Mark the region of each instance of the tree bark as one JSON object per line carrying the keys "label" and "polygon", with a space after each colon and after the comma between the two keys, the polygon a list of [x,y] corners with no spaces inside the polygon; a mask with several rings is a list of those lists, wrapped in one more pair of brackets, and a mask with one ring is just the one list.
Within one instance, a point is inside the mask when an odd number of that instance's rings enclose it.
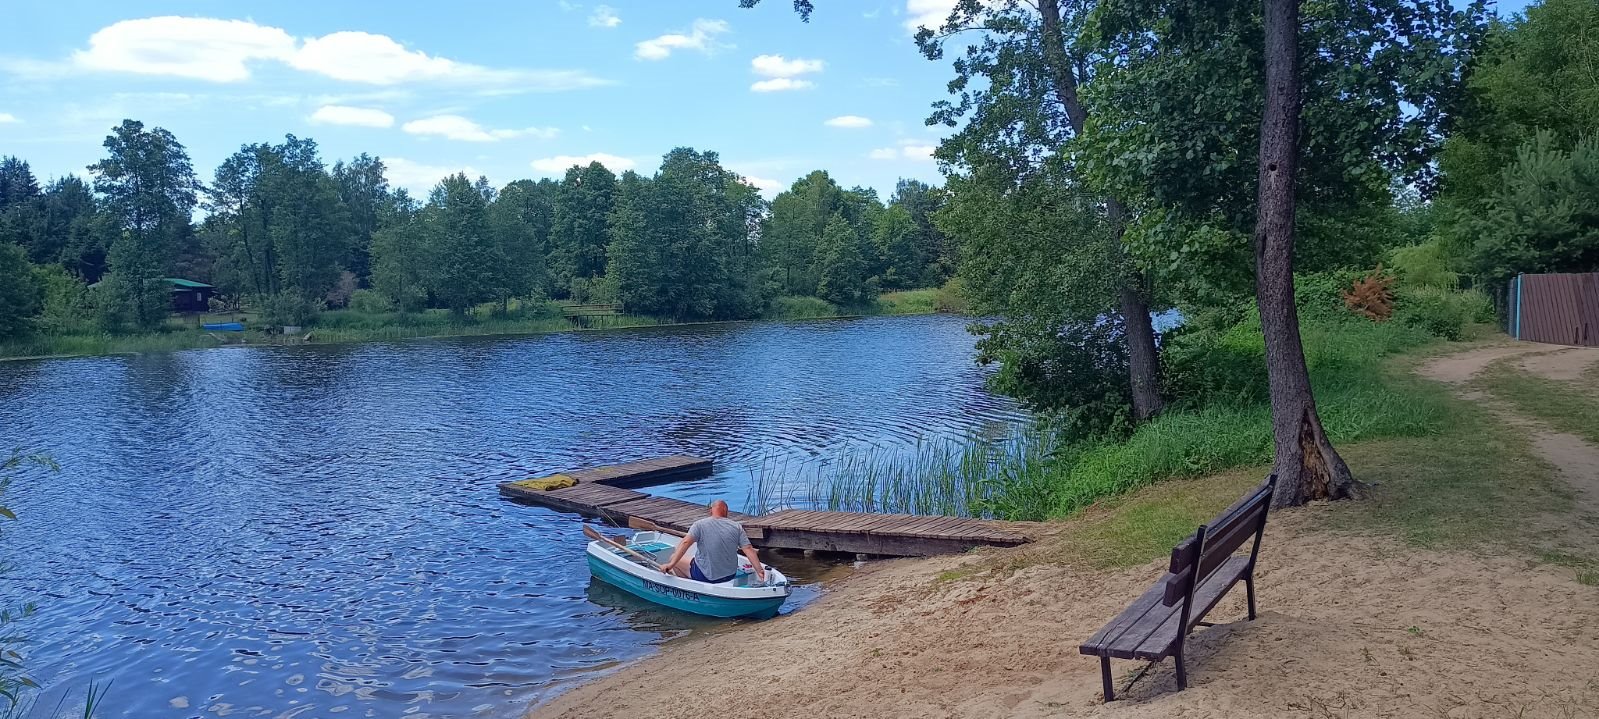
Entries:
{"label": "tree bark", "polygon": [[1257,224],[1254,239],[1257,278],[1256,293],[1264,336],[1275,447],[1274,470],[1278,477],[1273,506],[1295,506],[1314,499],[1341,499],[1361,496],[1363,490],[1328,439],[1318,415],[1304,357],[1294,296],[1293,253],[1295,238],[1295,186],[1300,98],[1297,62],[1298,0],[1264,0],[1265,67],[1266,93],[1259,156]]}
{"label": "tree bark", "polygon": [[[1123,256],[1127,270],[1119,291],[1119,303],[1124,322],[1125,341],[1129,359],[1129,379],[1135,420],[1140,423],[1158,415],[1164,406],[1159,390],[1159,358],[1146,293],[1147,279]],[[1043,55],[1057,95],[1075,135],[1082,136],[1088,115],[1078,96],[1075,65],[1066,53],[1058,0],[1039,0],[1038,7],[1042,21]],[[1126,208],[1117,198],[1108,196],[1104,199],[1115,242],[1119,249],[1125,226]]]}

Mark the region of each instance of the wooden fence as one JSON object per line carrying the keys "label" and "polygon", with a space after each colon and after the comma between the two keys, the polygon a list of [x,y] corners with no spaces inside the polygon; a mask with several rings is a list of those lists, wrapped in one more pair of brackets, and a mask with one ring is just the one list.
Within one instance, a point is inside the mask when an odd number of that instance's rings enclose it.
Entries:
{"label": "wooden fence", "polygon": [[1599,273],[1579,274],[1540,274],[1520,275],[1511,282],[1508,293],[1509,333],[1518,340],[1581,346],[1599,346]]}

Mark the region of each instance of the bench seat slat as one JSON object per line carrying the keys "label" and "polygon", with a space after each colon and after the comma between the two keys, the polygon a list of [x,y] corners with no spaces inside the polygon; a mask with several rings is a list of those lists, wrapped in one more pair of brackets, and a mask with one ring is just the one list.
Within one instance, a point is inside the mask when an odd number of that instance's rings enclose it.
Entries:
{"label": "bench seat slat", "polygon": [[[1166,606],[1162,601],[1166,584],[1165,580],[1158,582],[1114,620],[1079,647],[1082,654],[1125,659],[1159,660],[1171,654],[1178,636],[1176,628],[1180,621],[1180,606]],[[1194,591],[1195,610],[1191,614],[1191,622],[1203,617],[1242,576],[1248,564],[1248,556],[1238,556],[1228,560]]]}
{"label": "bench seat slat", "polygon": [[[1216,605],[1232,586],[1242,578],[1248,568],[1249,560],[1248,556],[1236,556],[1227,560],[1201,584],[1195,589],[1193,599],[1194,604],[1190,613],[1190,622],[1196,622],[1207,614]],[[1180,618],[1179,607],[1170,607],[1171,613],[1167,621],[1158,626],[1140,644],[1125,655],[1115,654],[1110,655],[1119,658],[1157,661],[1173,654],[1179,637],[1186,632],[1187,628],[1179,629]]]}

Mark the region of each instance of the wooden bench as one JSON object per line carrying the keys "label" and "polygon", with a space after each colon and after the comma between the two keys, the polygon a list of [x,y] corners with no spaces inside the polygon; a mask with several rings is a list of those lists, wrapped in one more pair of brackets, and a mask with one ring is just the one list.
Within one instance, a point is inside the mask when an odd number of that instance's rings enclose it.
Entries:
{"label": "wooden bench", "polygon": [[[1212,626],[1201,620],[1240,579],[1245,583],[1250,621],[1257,617],[1253,574],[1276,479],[1275,474],[1212,521],[1173,548],[1168,573],[1107,625],[1079,647],[1082,654],[1100,657],[1105,702],[1115,700],[1110,664],[1111,658],[1149,661],[1128,683],[1129,687],[1156,663],[1168,657],[1174,657],[1179,690],[1186,688],[1187,680],[1184,662],[1185,637],[1197,626]],[[1254,538],[1247,556],[1235,554],[1249,539]]]}

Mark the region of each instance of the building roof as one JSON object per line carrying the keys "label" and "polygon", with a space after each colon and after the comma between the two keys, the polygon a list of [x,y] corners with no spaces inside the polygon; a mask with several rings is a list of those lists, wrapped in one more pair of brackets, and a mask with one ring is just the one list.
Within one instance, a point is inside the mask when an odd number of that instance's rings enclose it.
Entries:
{"label": "building roof", "polygon": [[211,285],[187,279],[169,277],[163,279],[167,282],[178,288],[201,289],[214,287]]}

